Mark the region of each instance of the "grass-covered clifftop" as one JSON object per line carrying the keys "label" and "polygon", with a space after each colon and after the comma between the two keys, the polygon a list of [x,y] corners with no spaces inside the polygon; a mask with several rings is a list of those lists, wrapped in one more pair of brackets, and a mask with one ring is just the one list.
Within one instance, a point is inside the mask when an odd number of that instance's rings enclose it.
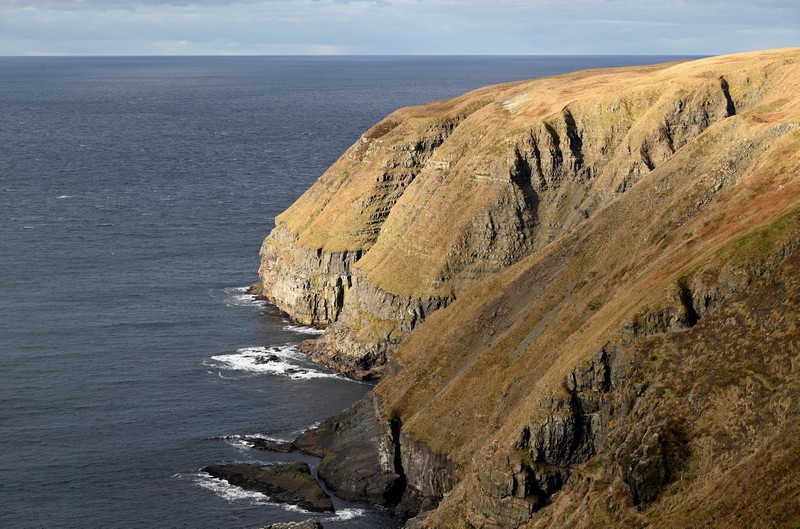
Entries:
{"label": "grass-covered clifftop", "polygon": [[[374,468],[402,477],[404,503],[436,509],[410,523],[416,527],[697,527],[709,526],[792,527],[800,518],[800,194],[800,49],[787,49],[734,55],[676,64],[584,72],[482,89],[453,100],[400,110],[367,132],[279,221],[262,250],[263,293],[302,321],[330,325],[319,356],[350,372],[389,363],[385,379],[376,387],[378,431],[387,439],[376,443]],[[338,439],[330,457],[347,450],[346,439]]]}
{"label": "grass-covered clifftop", "polygon": [[[597,213],[717,123],[756,121],[781,124],[795,100],[786,93],[796,74],[795,51],[780,50],[664,65],[579,72],[562,76],[484,88],[455,99],[396,111],[363,135],[295,204],[277,218],[277,227],[262,247],[261,287],[265,296],[303,323],[329,326],[327,353],[319,357],[350,371],[380,370],[387,353],[432,312],[450,303],[467,287],[553,241]],[[720,163],[736,164],[736,158],[720,153],[713,159]]]}

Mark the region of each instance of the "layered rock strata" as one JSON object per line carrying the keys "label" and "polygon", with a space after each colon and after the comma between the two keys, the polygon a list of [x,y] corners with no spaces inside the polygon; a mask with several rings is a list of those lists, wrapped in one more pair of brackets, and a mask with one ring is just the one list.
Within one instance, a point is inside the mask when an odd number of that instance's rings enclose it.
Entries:
{"label": "layered rock strata", "polygon": [[435,453],[425,444],[405,434],[398,419],[382,417],[380,399],[375,393],[371,392],[342,414],[323,421],[319,426],[300,435],[294,442],[295,449],[321,458],[318,475],[334,493],[346,500],[364,502],[391,507],[403,514],[414,514],[433,508],[453,486],[456,480],[453,463],[445,455]]}
{"label": "layered rock strata", "polygon": [[276,219],[276,227],[262,244],[259,291],[300,323],[330,328],[316,357],[350,374],[373,370],[379,374],[390,352],[431,313],[447,305],[471,284],[518,261],[523,256],[551,242],[611,202],[711,126],[748,107],[773,82],[765,70],[744,77],[737,67],[662,65],[644,68],[594,71],[482,89],[453,100],[398,110],[364,134],[298,201]]}
{"label": "layered rock strata", "polygon": [[[384,369],[384,379],[365,400],[294,443],[324,458],[319,471],[331,488],[348,497],[387,505],[417,515],[406,526],[416,528],[700,527],[705,526],[775,527],[800,521],[800,368],[800,96],[800,49],[727,56],[671,65],[587,72],[484,89],[451,101],[399,111],[374,128],[279,219],[276,230],[263,244],[263,293],[292,314],[317,314],[304,322],[329,326],[317,356],[351,373]],[[290,284],[304,307],[339,307],[292,309],[280,292]],[[321,266],[295,270],[296,255],[317,255]]]}

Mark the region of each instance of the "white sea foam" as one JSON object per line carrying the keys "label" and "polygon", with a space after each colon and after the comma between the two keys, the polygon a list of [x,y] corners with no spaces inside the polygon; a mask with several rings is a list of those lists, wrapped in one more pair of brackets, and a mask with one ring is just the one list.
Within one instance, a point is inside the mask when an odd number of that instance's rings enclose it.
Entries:
{"label": "white sea foam", "polygon": [[226,306],[237,307],[251,307],[255,306],[258,307],[266,305],[266,301],[258,299],[255,295],[246,293],[249,289],[248,285],[243,287],[236,287],[223,289],[227,295],[225,300]]}
{"label": "white sea foam", "polygon": [[60,199],[68,199],[73,198],[76,196],[72,195],[61,195],[55,198]]}
{"label": "white sea foam", "polygon": [[218,496],[230,502],[243,501],[259,504],[269,504],[268,496],[262,493],[254,491],[249,491],[233,485],[224,480],[215,478],[206,472],[201,472],[193,475],[193,479],[194,483],[201,487],[213,492]]}
{"label": "white sea foam", "polygon": [[[228,377],[224,376],[221,372],[216,372],[217,376],[222,379],[225,380],[239,380],[243,378],[244,377]],[[206,372],[213,375],[214,373],[210,371]]]}
{"label": "white sea foam", "polygon": [[244,439],[235,439],[229,438],[225,441],[238,451],[243,453],[252,449],[253,445],[254,444]]}
{"label": "white sea foam", "polygon": [[319,335],[323,334],[326,330],[308,326],[298,325],[286,325],[282,329],[289,331],[301,334],[315,335]]}
{"label": "white sea foam", "polygon": [[219,438],[226,441],[227,443],[240,452],[244,453],[252,449],[255,444],[250,440],[255,439],[261,439],[276,443],[289,443],[293,440],[274,436],[270,436],[259,433],[247,434],[246,435],[236,434],[225,436]]}
{"label": "white sea foam", "polygon": [[[312,514],[298,506],[271,501],[268,495],[254,491],[249,491],[231,484],[225,480],[212,477],[209,473],[199,472],[191,475],[193,483],[203,488],[211,491],[218,496],[230,502],[244,502],[257,505],[268,505],[281,508],[287,511],[306,514]],[[184,477],[179,475],[176,477]]]}
{"label": "white sea foam", "polygon": [[345,521],[354,519],[363,516],[367,513],[365,509],[350,508],[351,509],[345,509],[337,510],[335,515],[324,519],[321,521]]}
{"label": "white sea foam", "polygon": [[293,431],[292,434],[295,438],[299,435],[305,432],[316,428],[320,426],[321,423],[322,422],[318,421],[305,428],[303,428]]}
{"label": "white sea foam", "polygon": [[289,504],[276,504],[283,508],[285,510],[290,512],[294,512],[308,514],[311,512],[306,510],[298,506]]}
{"label": "white sea foam", "polygon": [[286,346],[258,347],[250,347],[237,350],[235,354],[229,354],[212,356],[213,366],[220,369],[253,373],[271,374],[290,377],[294,379],[333,378],[343,378],[336,374],[307,366],[301,366],[300,363],[306,360],[306,356],[298,351],[296,345],[284,345]]}
{"label": "white sea foam", "polygon": [[253,434],[247,434],[242,437],[249,438],[254,438],[263,439],[267,441],[274,442],[290,442],[294,439],[289,438],[274,436],[267,435],[259,433]]}

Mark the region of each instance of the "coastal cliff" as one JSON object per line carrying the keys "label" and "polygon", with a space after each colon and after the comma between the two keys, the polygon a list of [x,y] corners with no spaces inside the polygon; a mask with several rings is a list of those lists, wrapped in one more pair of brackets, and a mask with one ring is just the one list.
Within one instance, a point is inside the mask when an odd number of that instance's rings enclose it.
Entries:
{"label": "coastal cliff", "polygon": [[399,110],[369,130],[277,222],[261,249],[259,292],[300,322],[328,328],[310,350],[317,359],[353,376],[383,376],[382,382],[361,403],[296,440],[297,446],[322,457],[320,476],[345,498],[389,505],[414,515],[408,527],[689,527],[708,526],[785,527],[800,522],[800,170],[800,49],[732,55],[674,64],[592,71],[485,88],[452,100]]}

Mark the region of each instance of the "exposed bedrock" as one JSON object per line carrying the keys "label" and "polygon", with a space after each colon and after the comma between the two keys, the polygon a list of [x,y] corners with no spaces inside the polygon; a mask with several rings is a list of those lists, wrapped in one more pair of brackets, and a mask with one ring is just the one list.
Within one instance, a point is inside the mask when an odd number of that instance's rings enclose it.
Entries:
{"label": "exposed bedrock", "polygon": [[424,320],[427,315],[447,305],[450,298],[430,298],[424,300],[394,295],[372,285],[359,270],[347,278],[352,286],[346,302],[340,312],[338,320],[330,324],[322,338],[301,343],[301,349],[317,361],[355,378],[370,379],[381,376],[389,354],[402,340],[409,333]]}
{"label": "exposed bedrock", "polygon": [[453,464],[446,456],[434,453],[427,445],[405,434],[399,419],[381,419],[382,412],[377,395],[371,391],[361,400],[341,414],[323,421],[319,426],[300,435],[294,442],[296,449],[322,458],[317,474],[336,495],[350,501],[358,501],[391,507],[404,514],[414,514],[434,507],[452,487],[456,480]]}
{"label": "exposed bedrock", "polygon": [[373,393],[369,393],[364,398],[339,415],[325,420],[319,426],[300,435],[294,442],[296,449],[321,458],[318,475],[336,495],[350,501],[360,501],[381,505],[396,505],[401,499],[405,486],[403,475],[396,469],[392,448],[386,444],[391,442],[386,426],[378,421],[376,415],[376,402]]}
{"label": "exposed bedrock", "polygon": [[570,529],[650,527],[773,527],[798,518],[800,410],[800,256],[800,105],[795,88],[800,81],[800,50],[777,50],[675,64],[589,72],[487,88],[453,100],[398,111],[363,136],[300,200],[277,219],[277,227],[264,243],[260,285],[264,295],[302,322],[327,327],[323,337],[304,346],[316,358],[355,377],[384,376],[374,390],[353,407],[299,437],[293,445],[322,458],[318,475],[342,497],[388,506],[411,516],[407,528]]}
{"label": "exposed bedrock", "polygon": [[657,396],[648,391],[647,384],[619,362],[616,346],[609,344],[587,366],[575,370],[563,382],[564,395],[542,397],[541,419],[524,426],[511,450],[487,451],[477,458],[478,486],[470,502],[470,521],[475,528],[504,527],[517,527],[529,521],[534,513],[548,505],[553,495],[561,490],[572,477],[572,469],[588,461],[600,453],[605,454],[609,482],[616,474],[625,483],[633,505],[645,505],[654,499],[680,466],[680,454],[686,449],[679,424],[659,416]]}
{"label": "exposed bedrock", "polygon": [[562,99],[534,81],[483,89],[454,100],[399,110],[368,131],[294,205],[276,219],[276,227],[262,244],[259,292],[300,323],[328,328],[323,342],[310,349],[318,360],[353,376],[380,375],[389,355],[429,314],[447,305],[468,286],[517,262],[520,258],[560,236],[610,202],[713,124],[737,112],[725,77],[707,78],[700,76],[682,84],[620,84],[617,90],[596,93],[585,80],[576,81],[574,97]]}
{"label": "exposed bedrock", "polygon": [[275,502],[291,504],[313,512],[333,512],[334,508],[331,499],[324,491],[311,473],[307,464],[303,462],[295,463],[268,465],[248,464],[244,463],[234,464],[221,464],[208,466],[202,469],[214,478],[223,479],[233,485],[249,490],[260,492],[269,496]]}
{"label": "exposed bedrock", "polygon": [[324,326],[336,320],[341,312],[346,291],[351,287],[351,278],[353,263],[361,257],[361,251],[326,252],[320,249],[311,250],[297,244],[297,237],[278,226],[272,232],[261,248],[262,263],[259,271],[261,282],[257,292],[300,323],[313,326]]}
{"label": "exposed bedrock", "polygon": [[[647,363],[659,358],[652,351],[649,358],[642,356],[653,346],[643,347],[649,338],[669,336],[693,327],[734,298],[745,299],[752,284],[757,278],[768,277],[761,283],[774,284],[769,274],[786,266],[797,265],[795,251],[800,241],[795,234],[752,269],[734,268],[723,274],[700,274],[691,280],[681,276],[661,307],[637,314],[635,320],[622,327],[618,342],[605,345],[588,363],[570,372],[563,381],[560,394],[542,396],[534,420],[520,429],[517,439],[508,450],[494,444],[475,457],[477,484],[469,498],[467,519],[475,529],[518,527],[530,521],[536,512],[550,504],[554,495],[566,487],[573,491],[581,486],[573,471],[593,459],[605,469],[600,482],[611,490],[608,501],[612,508],[617,508],[612,499],[614,491],[625,497],[629,504],[639,509],[646,508],[683,469],[691,454],[688,418],[681,409],[665,406],[665,393],[673,389],[655,385],[649,377]],[[725,318],[726,325],[735,325],[730,318]]]}

